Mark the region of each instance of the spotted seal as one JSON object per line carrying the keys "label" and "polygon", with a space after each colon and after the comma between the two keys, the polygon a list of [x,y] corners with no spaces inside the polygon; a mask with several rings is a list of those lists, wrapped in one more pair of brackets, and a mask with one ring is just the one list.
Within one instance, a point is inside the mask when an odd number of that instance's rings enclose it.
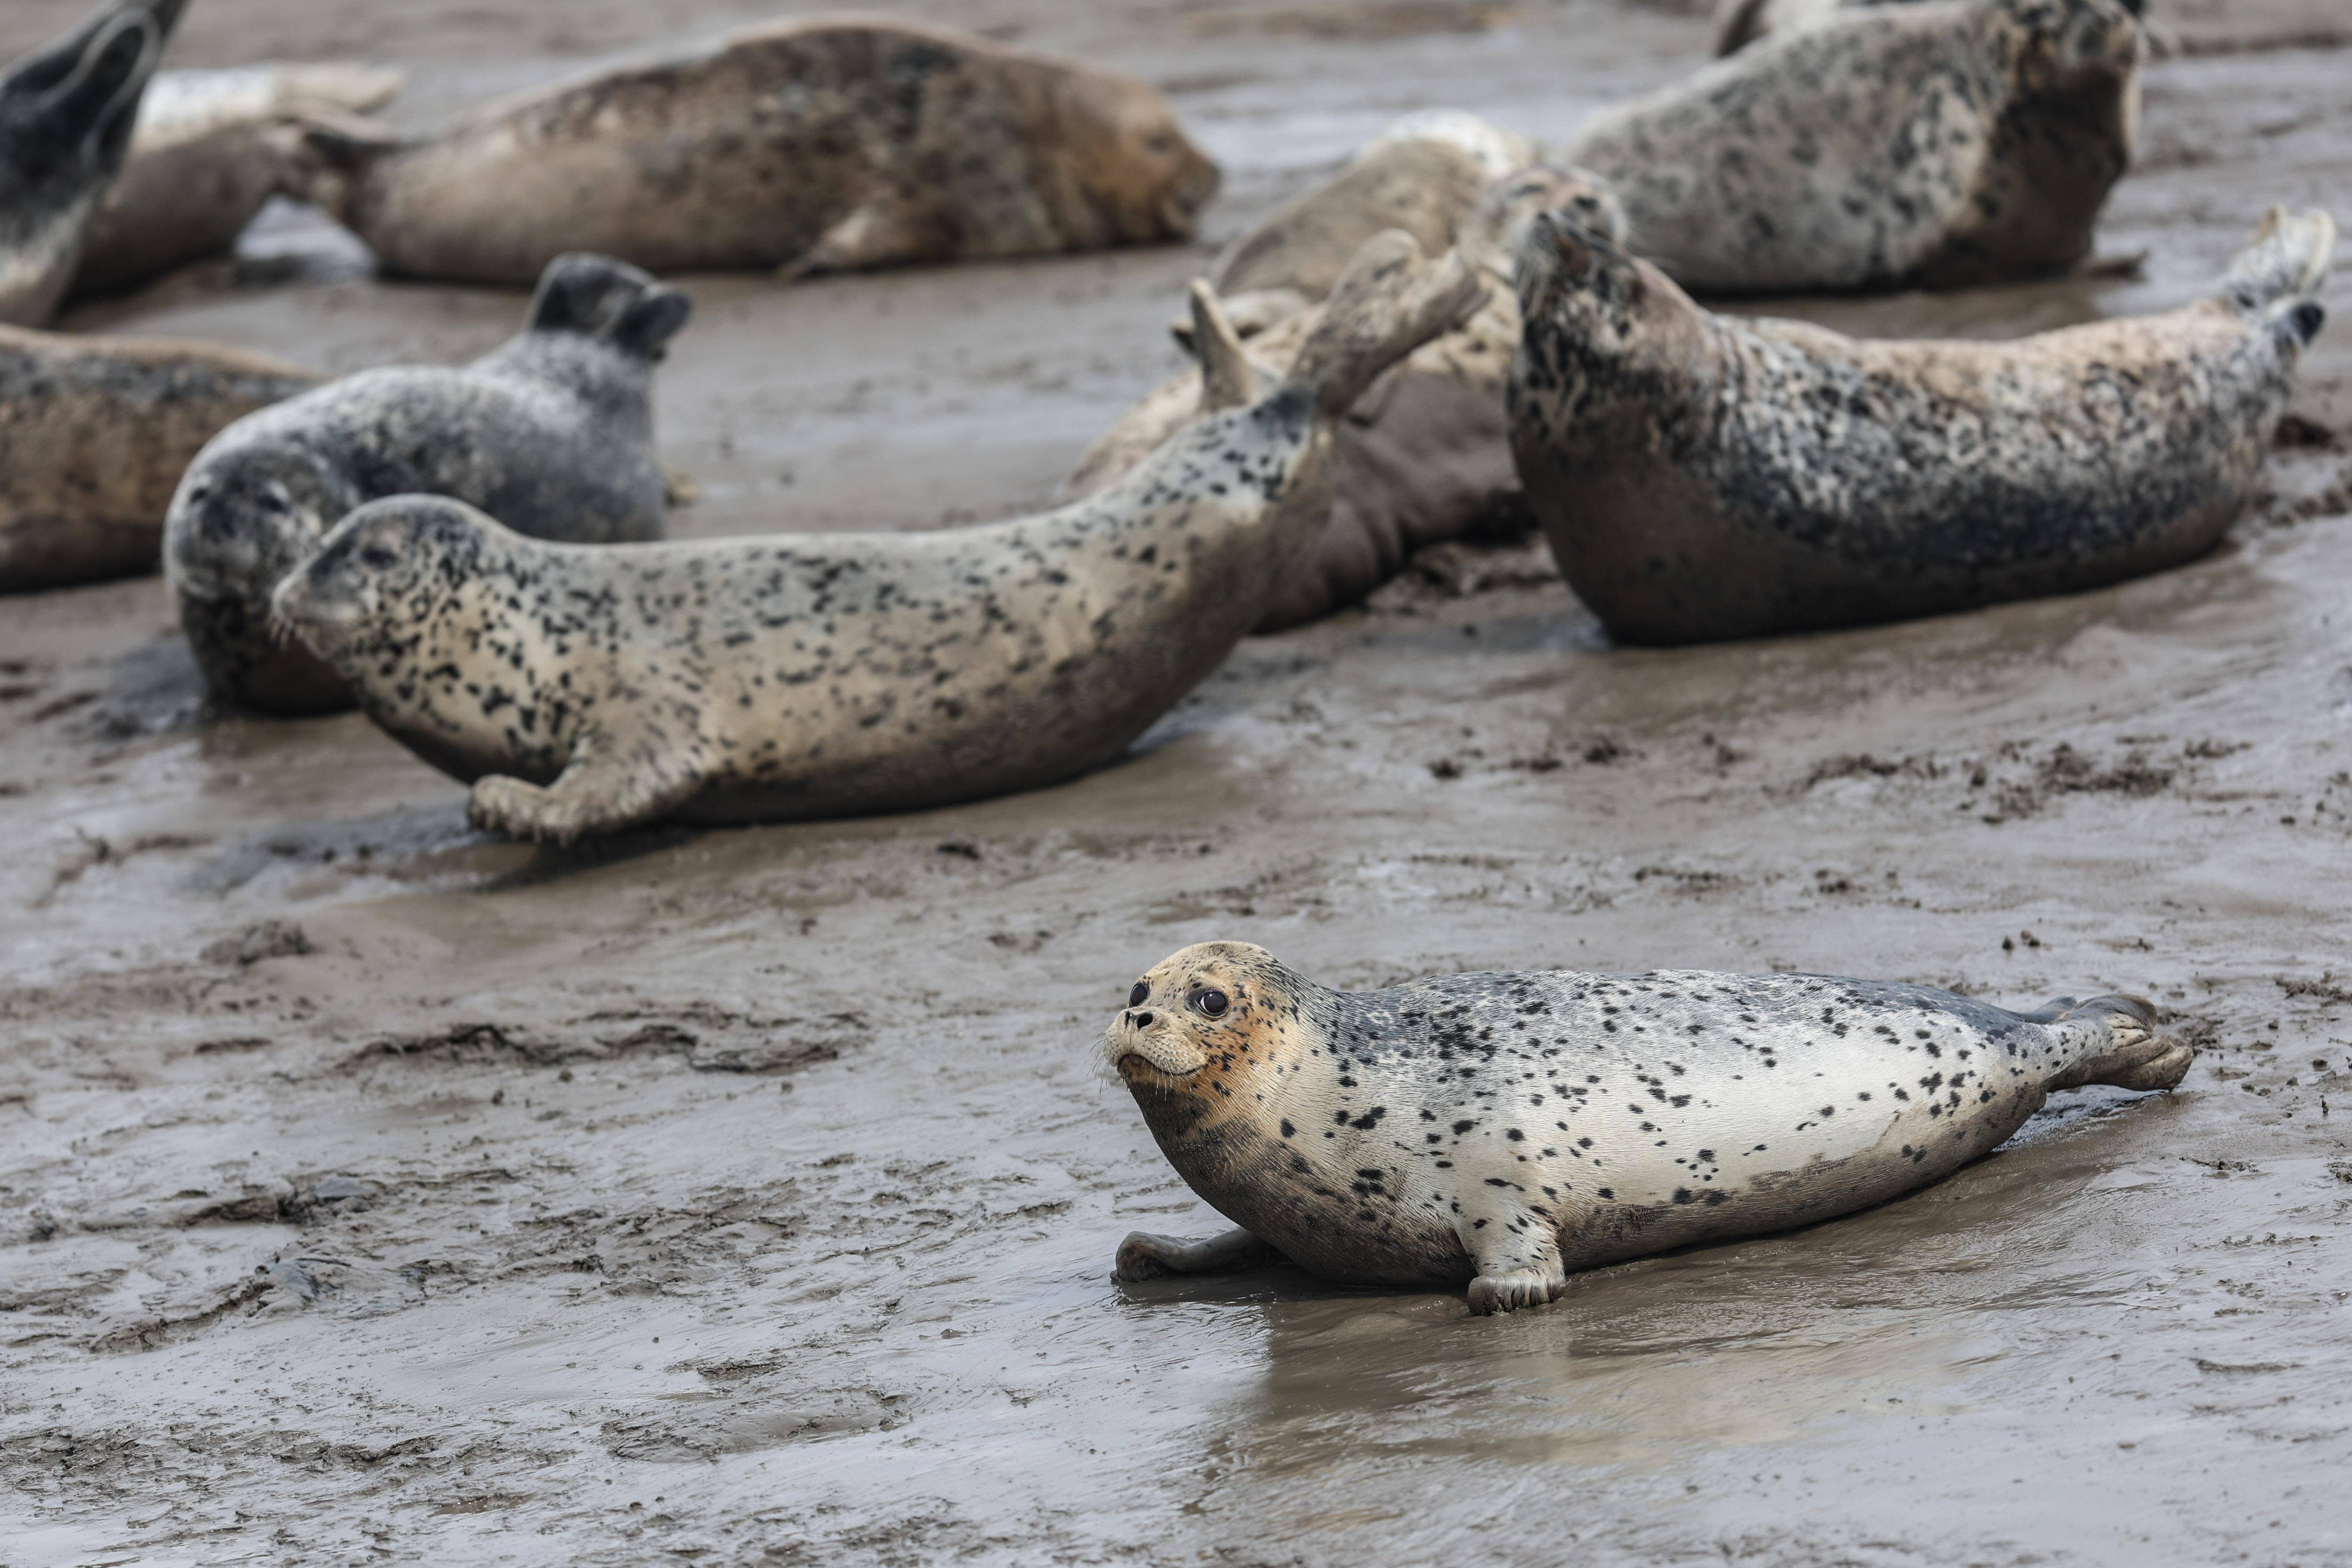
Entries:
{"label": "spotted seal", "polygon": [[338,210],[393,274],[489,281],[527,280],[558,250],[600,250],[655,270],[782,267],[796,274],[1066,251],[1187,238],[1219,177],[1157,91],[1121,73],[1013,48],[964,32],[893,21],[831,18],[778,23],[657,65],[612,70],[486,109],[419,142],[319,139],[349,172]]}
{"label": "spotted seal", "polygon": [[1245,340],[1321,302],[1358,248],[1373,235],[1390,227],[1405,231],[1432,255],[1451,248],[1489,187],[1535,162],[1535,148],[1523,137],[1459,110],[1433,110],[1408,115],[1391,125],[1322,183],[1294,199],[1228,245],[1211,269],[1208,282],[1235,329]]}
{"label": "spotted seal", "polygon": [[267,64],[227,69],[159,72],[142,96],[124,164],[92,214],[70,293],[76,297],[122,293],[171,270],[229,250],[273,194],[308,200],[319,178],[320,160],[310,137],[321,129],[349,136],[365,134],[367,122],[354,118],[386,103],[404,85],[402,72],[354,63]]}
{"label": "spotted seal", "polygon": [[142,96],[186,0],[120,0],[76,32],[0,72],[0,322],[37,327],[48,320],[74,276],[93,213],[122,163]]}
{"label": "spotted seal", "polygon": [[0,462],[0,593],[48,589],[156,570],[165,513],[184,471],[207,441],[236,419],[315,387],[321,378],[293,366],[226,348],[197,342],[69,335],[0,327],[0,452],[39,456]]}
{"label": "spotted seal", "polygon": [[1790,974],[1522,972],[1459,974],[1361,994],[1328,990],[1249,944],[1215,941],[1181,949],[1139,979],[1102,1039],[1102,1056],[1129,1085],[1156,1141],[1190,1187],[1241,1228],[1206,1242],[1131,1233],[1117,1251],[1118,1279],[1244,1267],[1282,1259],[1331,1280],[1365,1285],[1466,1285],[1475,1314],[1543,1303],[1561,1294],[1567,1273],[1681,1247],[1791,1228],[1857,1211],[1933,1182],[2001,1145],[2053,1092],[2097,1082],[2144,1091],[2173,1088],[2191,1065],[2192,1050],[2158,1032],[2153,1009],[2135,998],[2062,998],[2026,1015],[1926,987]]}
{"label": "spotted seal", "polygon": [[1885,621],[2091,588],[2179,564],[2209,549],[2252,501],[2298,359],[2325,319],[2313,294],[2328,268],[2336,230],[2326,214],[2273,210],[2213,296],[2168,315],[2095,323],[2006,342],[1856,340],[1806,323],[1711,316],[1654,268],[1561,215],[1528,225],[1517,277],[1525,327],[1509,388],[1513,449],[1530,502],[1570,586],[1621,640],[1677,643]]}
{"label": "spotted seal", "polygon": [[1559,154],[1609,179],[1623,203],[1636,248],[1677,282],[1699,294],[1958,287],[2063,272],[2089,256],[2095,216],[2132,154],[2138,116],[2140,33],[2118,0],[1956,0],[1871,7],[1749,47],[1655,96],[1593,116],[1566,142]]}
{"label": "spotted seal", "polygon": [[[1528,517],[1509,451],[1504,386],[1521,330],[1509,267],[1517,226],[1542,209],[1569,210],[1603,233],[1620,233],[1621,217],[1606,187],[1581,172],[1537,166],[1515,172],[1486,187],[1476,208],[1458,224],[1459,251],[1487,284],[1487,301],[1463,327],[1421,348],[1371,388],[1337,428],[1335,499],[1325,528],[1286,573],[1255,630],[1268,633],[1313,621],[1361,601],[1426,546],[1486,532],[1524,532]],[[1065,484],[1066,494],[1087,495],[1115,483],[1194,415],[1203,394],[1202,375],[1197,366],[1154,391],[1093,444]],[[1292,364],[1319,321],[1319,306],[1312,306],[1249,339],[1248,350],[1260,364],[1279,370]],[[1261,320],[1270,296],[1259,293]]]}
{"label": "spotted seal", "polygon": [[792,820],[931,807],[1049,785],[1108,761],[1226,656],[1329,507],[1334,426],[1375,375],[1476,307],[1483,289],[1455,256],[1426,264],[1408,236],[1394,232],[1370,241],[1335,290],[1319,329],[1283,380],[1265,391],[1203,285],[1192,296],[1213,394],[1198,420],[1118,485],[1085,502],[991,526],[929,533],[740,538],[590,550],[523,539],[471,508],[428,498],[383,500],[351,515],[277,593],[277,614],[357,691],[369,716],[428,761],[472,784],[471,818],[485,830],[559,842],[669,815],[716,821]]}
{"label": "spotted seal", "polygon": [[353,700],[339,677],[268,626],[269,594],[348,512],[376,497],[428,491],[492,508],[523,532],[591,543],[659,538],[664,531],[664,477],[654,455],[651,392],[654,368],[691,310],[686,296],[610,257],[572,255],[549,265],[521,334],[466,368],[391,367],[357,373],[237,421],[207,444],[184,474],[166,517],[163,558],[184,631],[212,693],[238,704],[284,714],[331,711]]}

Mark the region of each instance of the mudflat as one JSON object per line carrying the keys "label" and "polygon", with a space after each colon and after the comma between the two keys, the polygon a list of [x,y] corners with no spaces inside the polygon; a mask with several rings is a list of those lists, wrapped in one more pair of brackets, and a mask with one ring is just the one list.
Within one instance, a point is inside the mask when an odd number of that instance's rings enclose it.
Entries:
{"label": "mudflat", "polygon": [[[2352,1564],[2352,264],[2340,259],[2263,505],[2210,559],[2112,591],[1858,632],[1658,652],[1612,649],[1530,544],[1431,551],[1366,609],[1244,647],[1120,764],[1060,789],[924,815],[741,831],[658,830],[562,852],[470,834],[459,789],[357,717],[198,723],[200,691],[160,578],[0,601],[0,1563],[979,1562],[2033,1564]],[[1559,1304],[1502,1320],[1465,1319],[1457,1295],[1336,1291],[1292,1270],[1119,1288],[1108,1276],[1126,1230],[1213,1231],[1089,1047],[1139,972],[1209,937],[1258,941],[1338,986],[1466,967],[1784,967],[1924,981],[2014,1006],[2105,990],[2155,998],[2202,1054],[2174,1096],[2064,1095],[1992,1159],[1865,1216],[1575,1276]],[[1378,0],[1262,6],[1005,4],[908,10],[1138,71],[1166,90],[1229,178],[1196,246],[780,284],[707,276],[659,385],[663,455],[701,486],[677,533],[947,526],[1041,506],[1087,443],[1178,363],[1163,326],[1217,246],[1412,109],[1460,106],[1542,138],[1703,63],[1700,8]],[[2172,307],[2200,292],[2270,202],[2352,214],[2352,32],[2333,0],[2151,4],[2180,47],[2149,68],[2141,154],[2107,206],[2101,254],[2147,253],[2140,274],[1943,296],[1757,303],[1859,333],[2005,335]],[[382,284],[319,222],[278,213],[229,261],[72,314],[68,328],[211,339],[329,371],[477,355],[514,331],[520,292]],[[171,64],[358,56],[408,68],[407,120],[660,47],[644,6],[606,0],[362,8],[201,0]],[[22,0],[0,18],[0,52],[62,32],[81,0]],[[732,3],[683,8],[698,34],[796,9]]]}

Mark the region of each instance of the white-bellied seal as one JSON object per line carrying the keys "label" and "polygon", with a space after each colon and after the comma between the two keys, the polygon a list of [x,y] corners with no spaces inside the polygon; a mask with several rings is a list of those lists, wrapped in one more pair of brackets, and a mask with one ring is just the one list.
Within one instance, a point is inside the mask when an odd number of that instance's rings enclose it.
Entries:
{"label": "white-bellied seal", "polygon": [[74,276],[92,214],[123,162],[140,99],[186,0],[120,0],[79,30],[0,72],[0,323],[39,327],[48,320]]}
{"label": "white-bellied seal", "polygon": [[1329,1280],[1367,1285],[1466,1284],[1472,1312],[1504,1311],[1556,1300],[1569,1272],[1703,1242],[1785,1229],[1862,1209],[1928,1184],[1999,1146],[2056,1091],[2094,1083],[2157,1091],[2180,1082],[2193,1051],[2158,1032],[2150,1005],[2133,998],[2063,998],[2026,1015],[1925,987],[1790,974],[1518,972],[1453,975],[1363,994],[1327,990],[1251,944],[1217,942],[1183,948],[1142,977],[1103,1037],[1103,1058],[1127,1082],[1160,1147],[1193,1191],[1241,1228],[1206,1242],[1131,1233],[1116,1256],[1118,1279],[1241,1268],[1284,1259]]}
{"label": "white-bellied seal", "polygon": [[338,521],[363,502],[391,494],[433,493],[491,508],[525,533],[591,543],[660,538],[664,529],[665,477],[653,452],[652,371],[691,310],[686,296],[627,265],[597,256],[563,256],[547,267],[522,333],[467,367],[388,367],[352,375],[237,421],[205,445],[183,477],[166,520],[163,559],[193,651],[214,695],[250,706],[289,715],[349,707],[352,695],[330,670],[269,628],[269,595]]}
{"label": "white-bellied seal", "polygon": [[527,280],[558,250],[600,250],[655,270],[783,267],[800,273],[1087,249],[1186,238],[1217,183],[1217,168],[1189,141],[1165,99],[1141,81],[1108,69],[1019,50],[955,30],[887,20],[831,18],[778,23],[655,66],[616,69],[488,108],[415,144],[328,141],[350,169],[340,213],[393,274],[495,281]]}
{"label": "white-bellied seal", "polygon": [[1511,443],[1530,505],[1570,586],[1618,638],[1633,643],[1683,643],[1872,622],[2095,587],[2179,564],[2210,549],[2251,501],[2299,358],[2325,319],[2312,294],[2329,266],[2336,230],[2324,213],[2292,218],[2274,208],[2213,297],[2167,315],[2085,325],[2007,342],[1857,340],[1806,323],[1711,316],[1654,268],[1557,214],[1528,225],[1517,272],[1524,337],[1510,376]]}
{"label": "white-bellied seal", "polygon": [[1289,558],[1311,539],[1329,505],[1333,426],[1375,375],[1475,308],[1482,287],[1455,256],[1426,265],[1407,235],[1389,233],[1365,246],[1288,376],[1265,393],[1204,286],[1195,285],[1196,326],[1215,391],[1201,418],[1118,486],[1086,502],[991,526],[930,533],[742,538],[590,550],[526,540],[471,509],[436,499],[398,498],[361,508],[278,591],[278,616],[351,684],[372,718],[428,761],[473,785],[470,817],[482,829],[558,842],[674,815],[707,821],[778,821],[921,809],[1055,784],[1110,760],[1221,661],[1255,622]]}
{"label": "white-bellied seal", "polygon": [[[1371,387],[1336,430],[1334,498],[1328,522],[1308,549],[1294,560],[1255,630],[1268,633],[1309,622],[1358,602],[1391,577],[1423,547],[1486,531],[1517,533],[1528,524],[1511,456],[1504,392],[1520,327],[1510,272],[1514,232],[1530,214],[1549,208],[1573,212],[1601,232],[1618,233],[1619,214],[1605,187],[1582,172],[1534,166],[1489,184],[1475,210],[1457,225],[1460,254],[1475,267],[1487,288],[1487,301],[1462,327],[1420,348]],[[1198,413],[1205,389],[1197,367],[1158,388],[1094,444],[1066,483],[1066,493],[1085,496],[1115,483]],[[1277,374],[1293,362],[1321,319],[1312,305],[1247,340],[1251,357]]]}
{"label": "white-bellied seal", "polygon": [[2095,216],[2132,154],[2138,112],[2140,37],[2132,16],[2116,0],[1965,0],[1868,7],[1757,45],[1655,96],[1593,116],[1559,153],[1610,180],[1624,205],[1633,246],[1679,283],[1699,294],[1955,287],[2063,272],[2089,256]]}
{"label": "white-bellied seal", "polygon": [[366,123],[353,117],[385,104],[403,86],[402,72],[358,64],[330,63],[268,64],[230,69],[161,72],[151,81],[141,103],[125,162],[90,219],[71,294],[86,296],[124,292],[176,267],[227,252],[270,196],[310,197],[320,163],[310,133],[323,129],[343,135],[362,134]]}
{"label": "white-bellied seal", "polygon": [[1535,149],[1527,140],[1462,111],[1438,110],[1407,115],[1365,146],[1328,181],[1294,199],[1228,245],[1211,269],[1208,283],[1234,328],[1245,340],[1320,302],[1360,246],[1375,234],[1392,227],[1410,234],[1431,255],[1451,248],[1489,186],[1535,162]]}
{"label": "white-bellied seal", "polygon": [[155,570],[166,510],[185,469],[206,442],[233,421],[317,385],[317,375],[255,355],[204,343],[65,335],[0,327],[0,593],[46,589]]}

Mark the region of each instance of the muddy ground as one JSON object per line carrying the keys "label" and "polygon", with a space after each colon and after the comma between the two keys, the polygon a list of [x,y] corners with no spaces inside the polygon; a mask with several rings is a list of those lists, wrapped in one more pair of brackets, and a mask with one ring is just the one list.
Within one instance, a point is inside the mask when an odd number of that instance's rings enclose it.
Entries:
{"label": "muddy ground", "polygon": [[[1675,652],[1614,651],[1532,550],[1443,554],[1365,611],[1244,646],[1123,764],[1061,789],[930,815],[741,831],[656,831],[562,854],[469,834],[459,789],[355,718],[207,721],[156,580],[0,601],[0,1563],[1402,1563],[1809,1564],[2352,1564],[2352,269],[2340,260],[2269,502],[2210,560],[2115,591],[1877,631]],[[1587,1273],[1549,1310],[1469,1321],[1455,1296],[1339,1291],[1291,1270],[1121,1290],[1107,1275],[1124,1230],[1211,1230],[1089,1046],[1139,970],[1207,937],[1259,940],[1327,981],[1362,985],[1467,966],[1797,967],[1927,981],[2016,1006],[2087,988],[2156,996],[2205,1053],[2178,1094],[2067,1096],[1998,1155],[1906,1202],[1803,1232]],[[1167,88],[1230,175],[1200,247],[821,282],[708,277],[660,390],[665,455],[703,486],[680,531],[916,527],[994,517],[1043,501],[1087,441],[1175,362],[1160,328],[1210,250],[1403,110],[1458,104],[1538,135],[1696,65],[1706,28],[1695,11],[1584,5],[1006,3],[929,10],[1136,68]],[[2004,334],[2189,298],[2270,201],[2352,207],[2352,26],[2336,0],[2158,5],[2181,50],[2149,71],[2144,157],[2110,204],[2102,250],[2148,253],[2139,279],[1801,308],[1857,330]],[[197,0],[178,63],[354,54],[410,65],[412,118],[775,6]],[[519,295],[373,283],[331,233],[278,215],[243,258],[76,315],[76,327],[212,337],[331,370],[479,352],[513,329]],[[0,49],[18,51],[78,15],[84,0],[11,0]]]}

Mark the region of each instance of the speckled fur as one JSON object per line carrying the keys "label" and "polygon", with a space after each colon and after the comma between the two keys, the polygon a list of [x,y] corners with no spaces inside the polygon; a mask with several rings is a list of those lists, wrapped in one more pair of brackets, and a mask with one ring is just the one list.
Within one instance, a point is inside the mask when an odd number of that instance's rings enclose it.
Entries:
{"label": "speckled fur", "polygon": [[2115,0],[1971,0],[1872,7],[1760,43],[1652,98],[1594,116],[1566,145],[1562,155],[1608,178],[1619,191],[1638,250],[1694,292],[1726,293],[1955,287],[2063,272],[2089,255],[2095,215],[2131,157],[2138,117],[2140,37],[2132,16]]}
{"label": "speckled fur", "polygon": [[355,688],[372,718],[436,766],[474,783],[472,818],[490,830],[559,841],[673,814],[703,821],[782,820],[923,808],[1052,784],[1108,760],[1226,656],[1329,507],[1332,427],[1374,375],[1475,308],[1482,286],[1455,257],[1424,265],[1408,236],[1391,233],[1366,245],[1289,377],[1264,395],[1204,287],[1194,295],[1222,392],[1214,406],[1116,487],[1064,509],[992,526],[927,534],[769,537],[590,550],[526,540],[467,507],[415,497],[381,502],[353,514],[278,592],[278,612]]}
{"label": "speckled fur", "polygon": [[614,70],[490,108],[420,143],[401,147],[354,141],[335,149],[352,170],[342,214],[393,273],[497,281],[530,278],[556,250],[593,248],[656,270],[784,267],[797,273],[1062,251],[1185,238],[1217,182],[1217,169],[1189,141],[1162,96],[1125,74],[1011,48],[969,34],[907,23],[837,19],[779,23],[661,65]]}
{"label": "speckled fur", "polygon": [[122,163],[141,97],[185,0],[120,0],[76,32],[0,72],[0,322],[36,327],[47,322],[74,276],[93,213]]}
{"label": "speckled fur", "polygon": [[[2156,1032],[2153,1009],[2135,998],[2063,999],[2030,1016],[1922,987],[1799,975],[1504,973],[1454,975],[1370,993],[1332,992],[1244,943],[1187,947],[1151,970],[1104,1036],[1103,1056],[1128,1082],[1159,1145],[1195,1193],[1285,1259],[1337,1281],[1391,1285],[1467,1283],[1473,1311],[1506,1310],[1556,1299],[1569,1272],[1692,1244],[1781,1229],[1851,1213],[1927,1185],[1995,1148],[2055,1091],[2099,1082],[2143,1091],[2173,1087],[2190,1066],[2191,1050]],[[1121,1247],[1118,1272],[1129,1279],[1187,1266],[1192,1244],[1139,1234]],[[1214,990],[1229,999],[1222,1017],[1205,1016],[1201,998]],[[1239,1239],[1226,1238],[1210,1254],[1246,1256]]]}
{"label": "speckled fur", "polygon": [[[1570,211],[1601,232],[1615,234],[1622,220],[1605,185],[1581,172],[1537,167],[1515,172],[1486,188],[1475,209],[1446,231],[1488,284],[1487,302],[1461,329],[1425,345],[1370,389],[1338,430],[1335,497],[1328,523],[1283,580],[1255,630],[1266,633],[1320,618],[1360,601],[1400,570],[1415,550],[1496,523],[1523,526],[1523,503],[1508,445],[1504,389],[1521,329],[1509,271],[1515,231],[1532,213],[1549,207]],[[1088,450],[1064,486],[1074,497],[1095,493],[1124,476],[1199,411],[1202,375],[1195,368],[1148,395]],[[1321,318],[1313,304],[1248,340],[1252,356],[1278,373],[1292,363]]]}
{"label": "speckled fur", "polygon": [[658,538],[664,530],[664,478],[655,456],[650,399],[654,367],[690,311],[687,298],[635,268],[602,256],[561,256],[546,269],[525,332],[466,368],[396,367],[361,372],[236,422],[208,444],[185,473],[166,519],[164,557],[185,632],[213,693],[240,704],[280,713],[325,712],[352,704],[342,682],[268,626],[269,594],[350,510],[378,497],[418,493],[446,495],[491,510],[523,533],[593,544]]}
{"label": "speckled fur", "polygon": [[1509,390],[1513,446],[1528,496],[1571,587],[1622,640],[1681,643],[1869,622],[2098,586],[2176,565],[2210,549],[2251,501],[2300,355],[2324,319],[2310,294],[2326,270],[2335,232],[2326,215],[2273,213],[2215,297],[2164,316],[2091,324],[2004,343],[1859,340],[1801,323],[1714,317],[1661,275],[1569,220],[1548,216],[1529,226],[1517,277],[1526,325]]}
{"label": "speckled fur", "polygon": [[0,327],[0,452],[11,455],[0,464],[0,593],[47,589],[156,570],[165,512],[184,472],[205,443],[233,421],[318,384],[316,375],[257,356],[202,343],[83,337]]}
{"label": "speckled fur", "polygon": [[161,72],[142,97],[125,162],[90,218],[70,294],[87,296],[125,292],[173,268],[227,252],[271,195],[306,199],[313,189],[320,163],[308,138],[314,129],[355,135],[368,123],[352,117],[386,102],[402,86],[401,72],[355,64],[268,64],[224,70]]}

